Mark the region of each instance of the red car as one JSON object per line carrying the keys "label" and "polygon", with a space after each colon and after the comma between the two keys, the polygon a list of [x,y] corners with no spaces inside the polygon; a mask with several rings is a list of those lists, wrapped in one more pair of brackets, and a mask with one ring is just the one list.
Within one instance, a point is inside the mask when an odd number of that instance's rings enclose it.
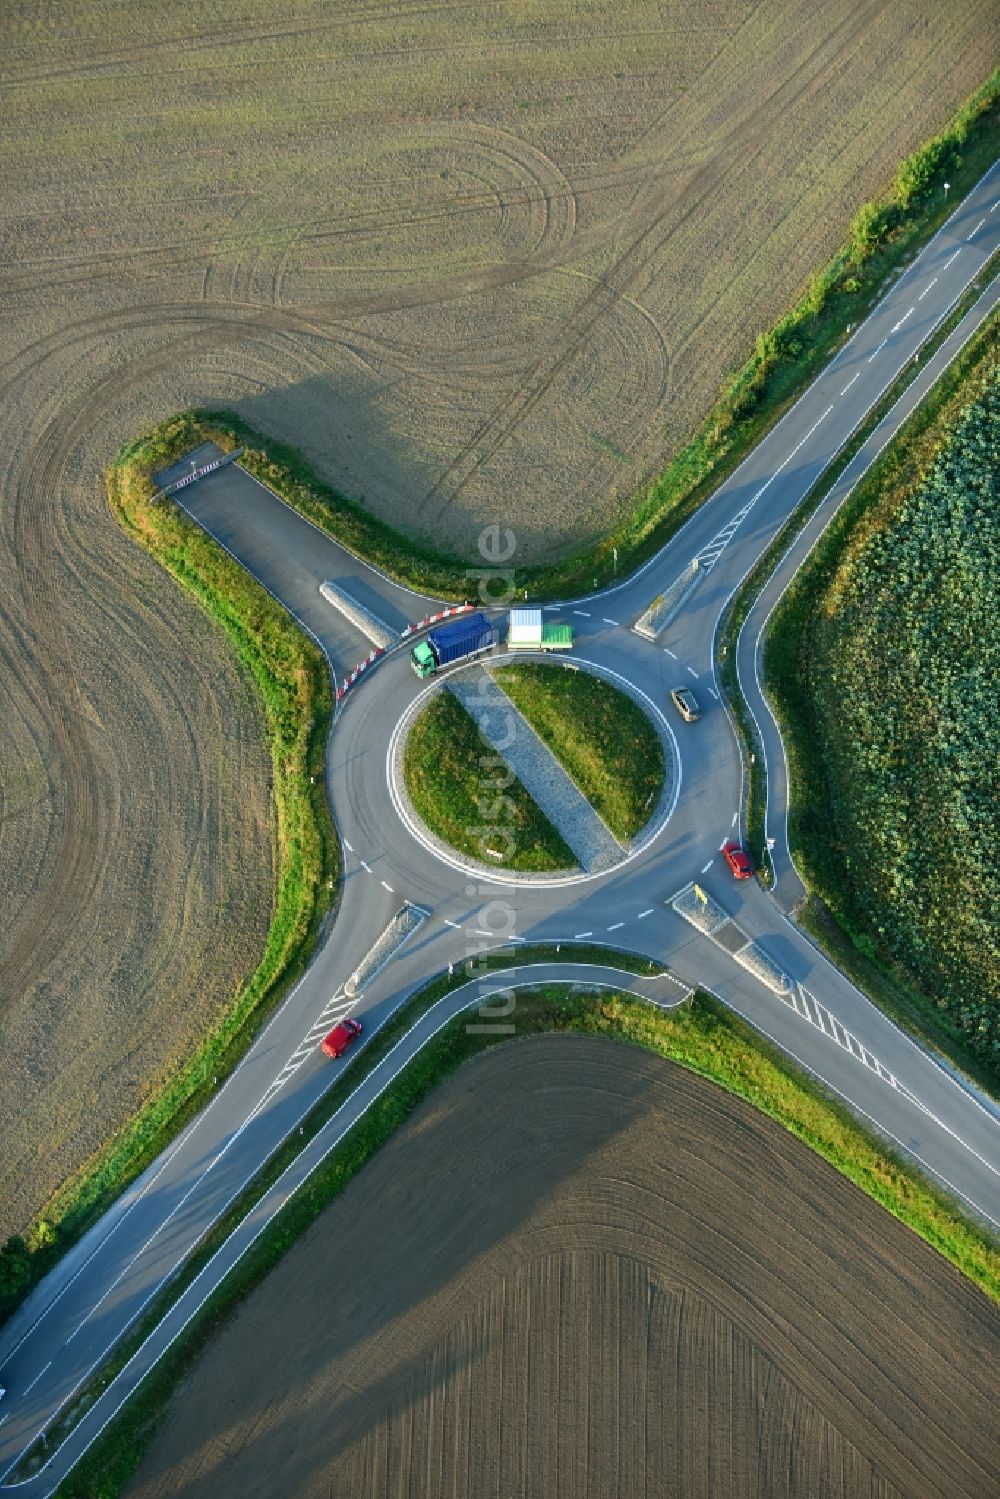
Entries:
{"label": "red car", "polygon": [[324,1038],[320,1049],[331,1058],[340,1058],[362,1030],[360,1023],[352,1019],[344,1019]]}
{"label": "red car", "polygon": [[739,842],[731,841],[724,843],[722,851],[727,863],[736,879],[750,878],[754,872],[752,861]]}

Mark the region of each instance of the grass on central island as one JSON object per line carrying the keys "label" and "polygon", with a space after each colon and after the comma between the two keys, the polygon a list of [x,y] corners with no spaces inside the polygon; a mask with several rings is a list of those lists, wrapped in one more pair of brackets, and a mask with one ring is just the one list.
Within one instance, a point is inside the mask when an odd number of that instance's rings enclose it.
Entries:
{"label": "grass on central island", "polygon": [[663,746],[649,718],[633,700],[606,681],[584,670],[569,670],[562,666],[524,662],[496,671],[496,681],[539,735],[616,837],[625,843],[646,824],[662,793],[666,771]]}
{"label": "grass on central island", "polygon": [[413,806],[430,831],[457,851],[497,867],[531,873],[576,868],[575,856],[518,779],[508,781],[510,773],[493,748],[483,740],[473,717],[447,689],[436,695],[411,726],[404,752],[404,778]]}

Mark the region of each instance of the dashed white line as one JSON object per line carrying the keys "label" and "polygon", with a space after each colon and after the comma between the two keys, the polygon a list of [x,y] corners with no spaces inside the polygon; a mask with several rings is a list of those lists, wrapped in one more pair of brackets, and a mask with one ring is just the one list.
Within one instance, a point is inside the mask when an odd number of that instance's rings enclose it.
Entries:
{"label": "dashed white line", "polygon": [[557,612],[559,607],[558,605],[551,605],[547,606],[543,606],[544,612]]}
{"label": "dashed white line", "polygon": [[692,677],[696,680],[698,679],[698,673],[689,666],[686,669]]}
{"label": "dashed white line", "polygon": [[738,812],[734,812],[731,824],[731,827],[735,827],[737,825],[738,817]]}
{"label": "dashed white line", "polygon": [[637,919],[643,919],[653,914],[654,908],[648,908],[648,909],[640,913]]}
{"label": "dashed white line", "polygon": [[616,620],[606,617],[602,617],[604,623],[606,623],[612,626],[617,627],[618,623]]}
{"label": "dashed white line", "polygon": [[859,369],[843,389],[841,390],[840,395],[843,397],[860,377],[861,372]]}
{"label": "dashed white line", "polygon": [[390,886],[385,880],[381,880],[380,882],[384,889],[390,893],[394,893],[393,887]]}
{"label": "dashed white line", "polygon": [[573,611],[574,615],[590,618],[591,616],[590,612],[576,609]]}
{"label": "dashed white line", "polygon": [[701,873],[704,874],[708,872],[712,867],[712,861],[710,860],[702,867]]}
{"label": "dashed white line", "polygon": [[999,206],[1000,208],[1000,199],[998,199],[992,206],[990,210],[990,214],[996,211]]}
{"label": "dashed white line", "polygon": [[593,936],[593,931],[586,931],[574,934],[574,940],[579,940]]}
{"label": "dashed white line", "polygon": [[971,240],[975,235],[982,228],[986,221],[984,216],[976,226],[967,238],[967,242]]}
{"label": "dashed white line", "polygon": [[43,1376],[51,1366],[52,1361],[50,1360],[35,1377],[24,1389],[23,1394],[29,1393],[34,1386]]}
{"label": "dashed white line", "polygon": [[755,503],[780,474],[800,449],[809,439],[834,408],[832,403],[825,410],[809,430],[786,456],[766,481],[759,487],[741,513],[742,520]]}
{"label": "dashed white line", "polygon": [[460,929],[460,924],[454,921],[444,917],[444,924],[445,924],[454,929]]}
{"label": "dashed white line", "polygon": [[365,871],[370,874],[372,873],[371,867],[365,860],[361,859],[360,862]]}
{"label": "dashed white line", "polygon": [[353,848],[351,844],[344,838],[344,845],[349,852],[353,852]]}
{"label": "dashed white line", "polygon": [[887,339],[884,339],[869,357],[867,362],[871,363],[877,356],[885,346]]}
{"label": "dashed white line", "polygon": [[709,686],[708,690],[711,696],[717,701],[719,701],[719,695],[714,688],[710,687]]}
{"label": "dashed white line", "polygon": [[494,932],[478,928],[473,930],[476,935],[481,935],[487,937],[491,937],[496,936]]}
{"label": "dashed white line", "polygon": [[617,930],[624,926],[624,922],[620,921],[607,927],[607,931],[609,932]]}
{"label": "dashed white line", "polygon": [[960,253],[961,247],[958,247],[944,265],[942,269],[947,270]]}
{"label": "dashed white line", "polygon": [[675,653],[670,649],[665,647],[664,652],[669,655],[672,659],[676,661],[678,659]]}
{"label": "dashed white line", "polygon": [[934,277],[917,299],[919,302],[923,300],[937,282],[938,278]]}
{"label": "dashed white line", "polygon": [[911,306],[903,316],[892,327],[891,332],[894,333],[898,331],[905,323],[915,310],[915,306]]}

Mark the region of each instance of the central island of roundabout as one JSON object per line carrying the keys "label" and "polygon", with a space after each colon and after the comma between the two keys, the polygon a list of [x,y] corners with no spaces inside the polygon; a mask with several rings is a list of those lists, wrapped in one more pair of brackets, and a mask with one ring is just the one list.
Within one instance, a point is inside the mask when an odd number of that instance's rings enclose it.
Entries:
{"label": "central island of roundabout", "polygon": [[387,763],[393,804],[412,836],[444,861],[471,874],[536,885],[609,873],[640,851],[663,827],[675,802],[679,767],[675,737],[658,705],[634,684],[589,661],[552,660],[540,652],[514,652],[494,647],[489,654],[436,676],[413,697],[394,728]]}

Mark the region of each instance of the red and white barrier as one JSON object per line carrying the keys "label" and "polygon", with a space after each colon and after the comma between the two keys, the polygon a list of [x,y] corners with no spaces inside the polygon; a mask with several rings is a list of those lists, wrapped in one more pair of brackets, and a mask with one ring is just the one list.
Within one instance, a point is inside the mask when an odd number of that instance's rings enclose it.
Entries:
{"label": "red and white barrier", "polygon": [[[400,632],[400,639],[404,639],[450,617],[472,611],[476,607],[472,604],[464,603],[462,605],[450,606],[432,615],[426,616],[419,622],[407,626]],[[337,691],[336,698],[338,703],[344,698],[349,690],[370,666],[378,659],[386,653],[385,648],[376,648],[363,662],[358,665]]]}

